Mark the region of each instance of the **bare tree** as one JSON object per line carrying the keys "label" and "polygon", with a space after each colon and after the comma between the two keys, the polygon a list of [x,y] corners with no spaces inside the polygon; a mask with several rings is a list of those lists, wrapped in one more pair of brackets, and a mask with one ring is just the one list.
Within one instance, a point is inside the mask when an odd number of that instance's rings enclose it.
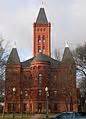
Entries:
{"label": "bare tree", "polygon": [[74,57],[76,62],[77,68],[78,71],[81,72],[82,76],[83,74],[85,79],[86,79],[86,43],[82,46],[80,46],[75,49],[74,53]]}
{"label": "bare tree", "polygon": [[81,81],[80,79],[79,84],[81,96],[80,100],[81,104],[81,110],[86,112],[86,42],[84,45],[80,46],[77,47],[73,52],[76,63],[77,73],[80,78],[81,76]]}
{"label": "bare tree", "polygon": [[0,38],[0,101],[4,100],[3,99],[4,89],[5,80],[4,82],[5,76],[5,69],[6,63],[8,56],[8,52],[9,42],[5,42],[6,40],[1,37]]}
{"label": "bare tree", "polygon": [[78,46],[73,53],[74,55],[74,56],[76,63],[77,71],[78,75],[82,78],[81,79],[79,83],[80,90],[81,94],[81,104],[83,108],[82,107],[82,111],[86,111],[86,43],[82,46]]}
{"label": "bare tree", "polygon": [[4,78],[5,74],[4,76],[6,63],[8,56],[8,46],[9,42],[6,43],[6,45],[4,45],[5,40],[2,38],[0,38],[0,79],[4,79],[5,77]]}

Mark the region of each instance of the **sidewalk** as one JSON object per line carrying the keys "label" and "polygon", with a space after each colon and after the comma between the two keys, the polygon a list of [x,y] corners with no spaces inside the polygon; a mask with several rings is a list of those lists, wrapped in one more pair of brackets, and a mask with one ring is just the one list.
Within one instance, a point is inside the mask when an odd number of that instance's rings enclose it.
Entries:
{"label": "sidewalk", "polygon": [[30,117],[32,118],[29,119],[43,119],[43,115],[41,114],[36,114]]}

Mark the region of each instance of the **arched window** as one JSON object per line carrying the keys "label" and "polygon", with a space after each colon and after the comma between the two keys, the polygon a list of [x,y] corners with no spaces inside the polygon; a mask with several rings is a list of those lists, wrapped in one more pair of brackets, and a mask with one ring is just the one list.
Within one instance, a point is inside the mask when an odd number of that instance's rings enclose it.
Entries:
{"label": "arched window", "polygon": [[45,43],[45,35],[43,35],[42,38],[43,43]]}
{"label": "arched window", "polygon": [[40,89],[42,86],[42,74],[39,74],[38,77],[38,83]]}
{"label": "arched window", "polygon": [[41,41],[41,38],[39,34],[38,36],[38,43],[42,42]]}
{"label": "arched window", "polygon": [[45,45],[43,45],[43,54],[45,51]]}
{"label": "arched window", "polygon": [[44,28],[43,30],[45,31],[47,29]]}
{"label": "arched window", "polygon": [[40,46],[38,46],[38,52],[41,53],[42,51]]}
{"label": "arched window", "polygon": [[42,31],[42,28],[39,30]]}
{"label": "arched window", "polygon": [[43,51],[39,48],[38,51],[40,53]]}

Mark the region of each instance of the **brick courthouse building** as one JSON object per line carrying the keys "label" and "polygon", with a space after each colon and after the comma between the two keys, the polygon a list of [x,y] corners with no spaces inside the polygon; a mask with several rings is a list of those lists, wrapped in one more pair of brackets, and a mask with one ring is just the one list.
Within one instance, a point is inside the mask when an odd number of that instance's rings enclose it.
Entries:
{"label": "brick courthouse building", "polygon": [[41,113],[46,111],[46,95],[45,88],[47,85],[48,89],[48,98],[49,112],[53,112],[72,111],[77,111],[77,98],[76,79],[76,69],[74,60],[72,55],[68,46],[66,46],[64,52],[63,56],[62,61],[58,61],[52,58],[51,57],[51,23],[48,22],[44,9],[45,8],[40,8],[40,10],[36,21],[33,26],[33,57],[27,61],[21,62],[20,61],[16,48],[13,48],[10,54],[7,62],[6,71],[5,90],[5,112],[12,112],[13,110],[16,112],[32,112],[30,113],[36,112],[40,112]]}

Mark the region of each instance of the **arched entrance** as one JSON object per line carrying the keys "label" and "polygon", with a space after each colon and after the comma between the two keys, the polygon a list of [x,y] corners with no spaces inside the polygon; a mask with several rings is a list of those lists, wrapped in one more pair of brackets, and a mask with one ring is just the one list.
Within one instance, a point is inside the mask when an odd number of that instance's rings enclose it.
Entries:
{"label": "arched entrance", "polygon": [[42,103],[38,103],[38,113],[42,113]]}

